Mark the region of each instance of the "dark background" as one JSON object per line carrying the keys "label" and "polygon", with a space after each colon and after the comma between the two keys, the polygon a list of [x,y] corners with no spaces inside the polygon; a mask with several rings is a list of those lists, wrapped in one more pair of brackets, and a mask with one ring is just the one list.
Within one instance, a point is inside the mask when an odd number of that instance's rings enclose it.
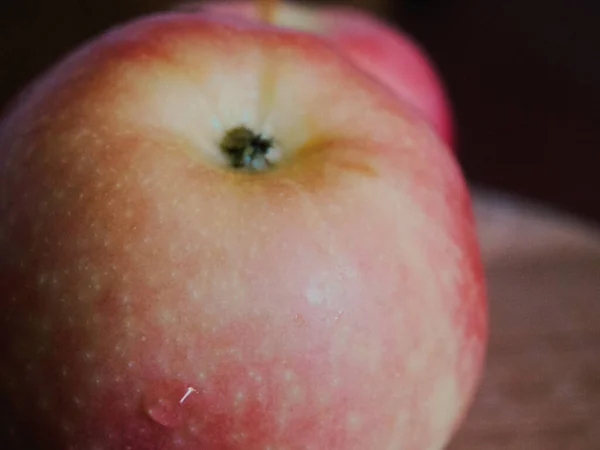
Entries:
{"label": "dark background", "polygon": [[422,42],[438,65],[446,82],[455,108],[458,125],[459,153],[466,172],[470,179],[538,198],[594,219],[600,219],[600,177],[598,173],[597,153],[600,147],[600,2],[592,0],[422,0],[400,2],[394,17]]}
{"label": "dark background", "polygon": [[[343,2],[368,8],[414,35],[432,57],[444,78],[455,109],[459,156],[469,180],[530,197],[596,221],[600,220],[600,177],[595,157],[600,145],[600,2],[593,0],[397,0],[351,0]],[[109,26],[147,12],[167,8],[175,2],[167,0],[56,0],[49,2],[26,0],[5,0],[0,7],[0,108],[32,78],[80,42],[101,32]]]}

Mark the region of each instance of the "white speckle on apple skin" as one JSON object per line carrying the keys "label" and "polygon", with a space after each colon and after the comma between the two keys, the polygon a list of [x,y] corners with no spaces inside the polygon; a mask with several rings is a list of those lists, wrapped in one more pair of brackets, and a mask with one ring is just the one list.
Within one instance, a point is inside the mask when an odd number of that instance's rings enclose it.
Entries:
{"label": "white speckle on apple skin", "polygon": [[317,305],[322,304],[324,300],[324,296],[322,292],[315,286],[310,285],[307,289],[306,293],[306,297],[308,301],[311,305]]}
{"label": "white speckle on apple skin", "polygon": [[78,409],[82,409],[86,406],[85,405],[84,401],[80,398],[76,396],[73,396],[72,400],[75,405]]}
{"label": "white speckle on apple skin", "polygon": [[362,419],[361,414],[357,413],[351,411],[347,413],[346,425],[349,430],[351,431],[359,429],[361,425]]}

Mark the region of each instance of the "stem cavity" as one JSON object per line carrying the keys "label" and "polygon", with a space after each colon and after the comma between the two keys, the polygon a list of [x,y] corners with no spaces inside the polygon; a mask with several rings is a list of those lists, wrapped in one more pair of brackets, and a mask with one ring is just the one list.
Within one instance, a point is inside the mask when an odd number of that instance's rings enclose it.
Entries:
{"label": "stem cavity", "polygon": [[220,145],[221,150],[227,157],[231,167],[238,170],[255,171],[263,171],[271,168],[278,157],[277,150],[273,145],[273,140],[256,133],[244,126],[239,126],[227,131]]}
{"label": "stem cavity", "polygon": [[257,0],[259,11],[259,15],[261,20],[268,23],[273,23],[274,15],[278,1],[279,0]]}

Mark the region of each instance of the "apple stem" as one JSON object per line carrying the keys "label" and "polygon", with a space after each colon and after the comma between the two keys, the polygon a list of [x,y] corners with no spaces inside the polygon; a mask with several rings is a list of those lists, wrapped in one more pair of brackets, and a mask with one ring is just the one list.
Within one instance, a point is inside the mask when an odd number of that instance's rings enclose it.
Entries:
{"label": "apple stem", "polygon": [[222,151],[228,157],[230,166],[234,169],[250,171],[263,171],[272,166],[275,154],[272,140],[264,137],[256,133],[244,126],[240,126],[229,130],[222,139],[220,146]]}
{"label": "apple stem", "polygon": [[274,15],[278,0],[258,0],[259,15],[262,20],[268,23],[272,23],[274,19]]}

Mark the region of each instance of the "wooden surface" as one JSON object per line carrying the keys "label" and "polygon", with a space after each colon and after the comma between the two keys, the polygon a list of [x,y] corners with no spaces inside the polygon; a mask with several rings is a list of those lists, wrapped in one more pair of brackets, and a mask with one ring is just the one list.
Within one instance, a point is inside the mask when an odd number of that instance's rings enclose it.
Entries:
{"label": "wooden surface", "polygon": [[449,450],[600,450],[600,232],[568,218],[502,197],[479,193],[476,197],[476,212],[488,280],[491,334],[488,361],[481,388],[468,417]]}

